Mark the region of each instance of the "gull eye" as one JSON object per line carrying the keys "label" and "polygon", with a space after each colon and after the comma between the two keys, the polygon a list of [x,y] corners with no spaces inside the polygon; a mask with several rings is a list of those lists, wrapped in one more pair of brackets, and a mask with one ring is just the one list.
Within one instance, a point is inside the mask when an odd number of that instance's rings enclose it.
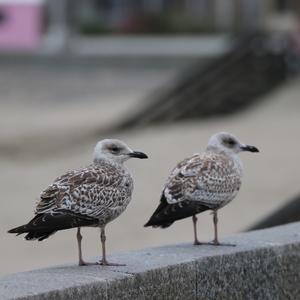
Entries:
{"label": "gull eye", "polygon": [[121,150],[120,149],[118,146],[114,145],[110,147],[111,152],[116,153],[117,153]]}
{"label": "gull eye", "polygon": [[231,139],[229,139],[225,142],[230,146],[234,146],[235,145],[235,141],[234,140],[230,138]]}

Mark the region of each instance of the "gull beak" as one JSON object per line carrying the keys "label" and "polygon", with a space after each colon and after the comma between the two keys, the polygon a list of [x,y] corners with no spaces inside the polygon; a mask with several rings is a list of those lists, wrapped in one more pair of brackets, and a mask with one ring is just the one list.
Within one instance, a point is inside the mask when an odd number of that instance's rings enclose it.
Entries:
{"label": "gull beak", "polygon": [[259,152],[258,148],[257,148],[254,146],[247,145],[243,145],[240,147],[242,151],[257,152]]}
{"label": "gull beak", "polygon": [[145,153],[137,151],[134,151],[128,154],[128,155],[133,158],[137,158],[144,159],[148,158],[148,157]]}

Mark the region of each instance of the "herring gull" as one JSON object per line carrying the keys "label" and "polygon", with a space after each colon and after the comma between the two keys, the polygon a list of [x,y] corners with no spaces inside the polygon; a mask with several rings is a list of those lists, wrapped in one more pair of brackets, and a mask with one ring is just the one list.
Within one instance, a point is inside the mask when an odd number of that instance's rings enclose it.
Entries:
{"label": "herring gull", "polygon": [[130,201],[133,189],[133,180],[129,172],[125,167],[123,163],[130,158],[147,158],[146,154],[131,150],[124,142],[113,139],[106,139],[98,142],[95,148],[93,163],[87,167],[71,171],[59,177],[45,190],[41,194],[35,210],[35,216],[28,224],[9,230],[9,233],[15,233],[19,234],[26,233],[25,239],[42,241],[57,231],[77,227],[77,237],[79,257],[79,265],[86,265],[82,257],[81,244],[82,236],[80,232],[80,228],[85,226],[100,227],[102,248],[102,259],[98,264],[105,265],[119,265],[117,264],[109,263],[106,258],[105,242],[106,238],[105,233],[105,226],[120,215],[126,208]]}
{"label": "herring gull", "polygon": [[176,221],[188,217],[192,217],[194,234],[194,245],[203,244],[198,240],[197,233],[197,214],[207,210],[212,210],[214,227],[214,239],[212,243],[215,245],[220,245],[218,238],[218,218],[217,214],[219,209],[223,207],[234,199],[240,189],[243,169],[238,153],[242,151],[259,152],[256,147],[243,144],[233,135],[225,132],[221,132],[212,136],[204,153],[194,155],[180,162],[172,171],[166,183],[162,193],[159,205],[145,226],[159,227],[164,228],[168,227]]}

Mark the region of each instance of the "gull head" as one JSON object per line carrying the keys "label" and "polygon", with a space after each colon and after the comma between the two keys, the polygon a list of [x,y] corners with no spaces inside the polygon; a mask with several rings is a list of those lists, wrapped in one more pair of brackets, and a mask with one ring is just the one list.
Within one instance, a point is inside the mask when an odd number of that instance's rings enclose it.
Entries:
{"label": "gull head", "polygon": [[136,151],[134,151],[128,147],[125,143],[119,140],[115,139],[105,139],[100,141],[96,144],[96,146],[94,152],[94,162],[105,159],[107,160],[111,160],[118,163],[123,163],[127,160],[131,158],[138,158],[143,159],[148,158],[147,155],[142,152]]}
{"label": "gull head", "polygon": [[260,151],[256,148],[256,147],[241,143],[235,136],[229,133],[225,132],[221,132],[214,134],[210,139],[207,148],[207,150],[215,149],[214,150],[222,151],[229,154],[236,154],[243,151],[258,152]]}

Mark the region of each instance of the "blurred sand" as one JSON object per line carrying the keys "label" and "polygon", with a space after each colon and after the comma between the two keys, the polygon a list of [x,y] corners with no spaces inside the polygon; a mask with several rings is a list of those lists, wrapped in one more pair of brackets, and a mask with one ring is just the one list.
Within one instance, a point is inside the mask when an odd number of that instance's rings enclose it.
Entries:
{"label": "blurred sand", "polygon": [[[132,201],[123,215],[107,227],[107,246],[109,252],[173,243],[192,241],[192,219],[181,220],[166,230],[144,228],[143,226],[158,204],[161,189],[170,170],[179,160],[204,148],[210,135],[221,130],[233,132],[243,141],[256,146],[262,151],[258,154],[242,153],[245,170],[245,174],[241,191],[235,200],[220,212],[220,234],[224,235],[243,230],[273,210],[299,192],[300,167],[298,169],[300,148],[299,134],[300,124],[300,79],[296,79],[269,95],[267,100],[245,112],[231,117],[180,123],[173,125],[154,127],[143,130],[115,136],[126,141],[134,149],[144,151],[149,155],[149,160],[132,160],[127,163],[135,179],[135,189]],[[75,262],[77,258],[75,230],[60,232],[44,242],[28,242],[5,232],[12,227],[25,223],[31,218],[35,202],[40,191],[44,188],[56,177],[67,170],[89,164],[96,139],[88,139],[80,145],[45,155],[37,155],[34,149],[40,147],[39,143],[61,143],[65,134],[70,138],[81,130],[84,132],[102,124],[103,119],[111,121],[119,115],[127,112],[129,107],[137,102],[143,91],[142,89],[130,90],[114,97],[114,102],[90,101],[93,105],[92,109],[84,103],[80,102],[71,105],[67,103],[58,103],[60,112],[54,104],[52,109],[28,107],[24,113],[33,130],[26,130],[18,115],[13,115],[10,123],[2,124],[1,140],[6,142],[8,151],[0,154],[1,171],[0,176],[1,187],[0,222],[1,231],[0,258],[0,274],[4,274],[68,262]],[[83,246],[84,256],[88,258],[100,254],[99,230],[87,228],[83,230],[84,235]],[[208,212],[199,215],[199,236],[201,240],[211,239],[213,232],[212,219]],[[25,155],[10,153],[10,149],[19,149],[28,140],[33,150]],[[14,111],[14,103],[6,104],[0,114],[0,120],[8,120],[8,114]],[[79,125],[73,126],[79,120]],[[26,133],[31,132],[30,138]]]}

